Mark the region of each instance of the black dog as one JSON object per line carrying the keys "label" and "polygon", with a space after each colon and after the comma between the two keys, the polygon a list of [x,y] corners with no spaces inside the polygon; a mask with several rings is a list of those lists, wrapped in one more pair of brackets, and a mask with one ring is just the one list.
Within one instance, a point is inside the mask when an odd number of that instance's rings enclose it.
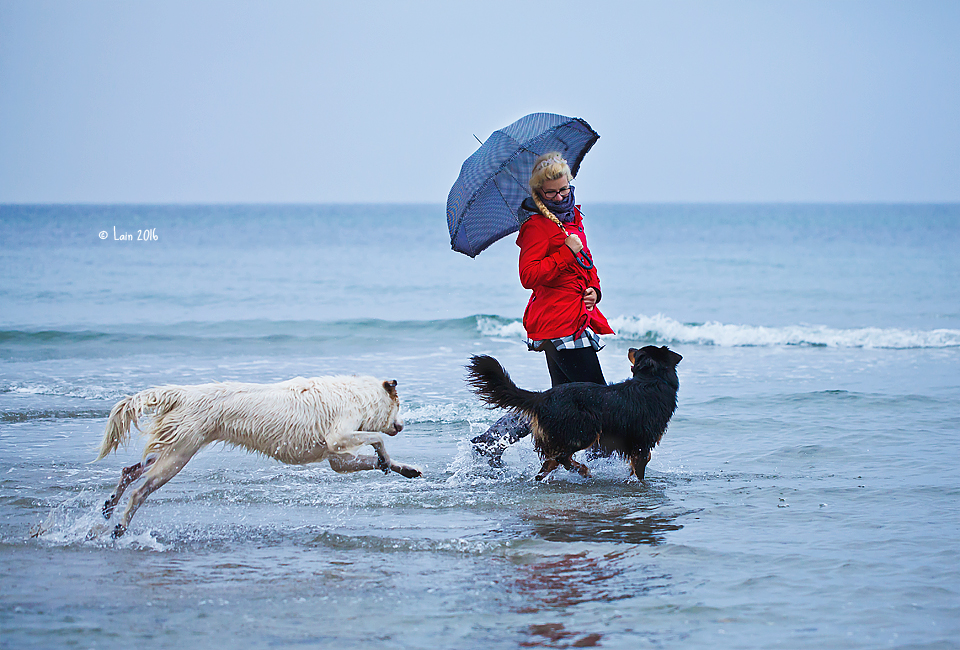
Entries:
{"label": "black dog", "polygon": [[541,480],[560,465],[589,477],[589,468],[571,459],[574,453],[598,443],[601,448],[622,454],[629,459],[633,475],[642,480],[654,446],[659,443],[676,408],[679,383],[676,367],[683,357],[665,347],[647,346],[639,350],[630,348],[628,357],[632,365],[633,378],[608,386],[583,382],[564,384],[542,392],[529,391],[518,388],[497,360],[487,355],[473,356],[468,367],[468,382],[481,399],[491,405],[520,412],[530,419],[536,449],[545,460],[536,479]]}

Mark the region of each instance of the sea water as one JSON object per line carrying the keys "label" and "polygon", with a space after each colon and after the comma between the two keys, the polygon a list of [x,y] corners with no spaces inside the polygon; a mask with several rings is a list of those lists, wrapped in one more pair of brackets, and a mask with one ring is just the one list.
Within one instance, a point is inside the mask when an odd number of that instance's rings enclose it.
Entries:
{"label": "sea water", "polygon": [[[960,646],[960,213],[958,205],[584,205],[585,223],[602,282],[601,307],[617,331],[599,355],[608,382],[629,376],[628,348],[664,343],[681,354],[679,408],[641,483],[616,459],[589,460],[591,479],[560,469],[543,482],[533,480],[540,462],[528,438],[509,449],[499,470],[474,457],[467,442],[497,419],[464,384],[464,365],[473,353],[493,354],[526,389],[550,387],[544,358],[525,349],[521,319],[528,293],[519,286],[512,235],[472,260],[449,249],[443,206],[0,206],[0,647],[193,648],[333,647],[337,648],[696,647],[739,648],[955,648]],[[232,381],[268,382],[328,374],[368,374],[398,380],[406,429],[386,444],[393,458],[422,468],[420,480],[372,472],[338,475],[325,464],[295,467],[221,445],[203,451],[141,507],[126,536],[115,541],[99,511],[124,467],[140,460],[142,440],[92,465],[111,405],[124,396],[155,385]]]}

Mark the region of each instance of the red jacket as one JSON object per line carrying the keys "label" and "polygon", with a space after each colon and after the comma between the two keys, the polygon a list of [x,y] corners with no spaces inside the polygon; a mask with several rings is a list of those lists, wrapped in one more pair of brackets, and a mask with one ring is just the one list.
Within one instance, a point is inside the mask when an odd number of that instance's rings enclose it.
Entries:
{"label": "red jacket", "polygon": [[[599,303],[600,281],[595,268],[585,269],[578,263],[572,251],[564,243],[566,236],[554,222],[539,214],[534,214],[522,225],[516,242],[520,248],[519,273],[522,286],[533,291],[524,313],[523,322],[529,338],[536,341],[578,335],[588,326],[597,334],[614,334],[608,323],[597,307],[587,312],[583,302],[583,293],[589,286],[596,289]],[[574,221],[564,225],[567,233],[577,235],[583,243],[583,251],[591,258],[582,224],[582,215],[576,205]]]}

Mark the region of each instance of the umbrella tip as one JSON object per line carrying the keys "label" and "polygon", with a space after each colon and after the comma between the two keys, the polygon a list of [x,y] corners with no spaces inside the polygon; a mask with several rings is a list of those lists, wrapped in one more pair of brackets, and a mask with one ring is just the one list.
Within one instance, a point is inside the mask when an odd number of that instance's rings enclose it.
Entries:
{"label": "umbrella tip", "polygon": [[476,140],[482,145],[483,145],[483,141],[482,141],[474,134],[473,134]]}

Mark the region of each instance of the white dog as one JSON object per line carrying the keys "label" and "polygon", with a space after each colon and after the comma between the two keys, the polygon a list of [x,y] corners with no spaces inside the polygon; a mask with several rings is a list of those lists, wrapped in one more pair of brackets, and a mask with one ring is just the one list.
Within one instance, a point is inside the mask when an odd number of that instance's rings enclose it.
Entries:
{"label": "white dog", "polygon": [[[360,376],[338,376],[306,379],[297,378],[275,384],[221,383],[181,386],[171,385],[145,390],[122,400],[112,408],[97,461],[127,442],[131,426],[137,426],[140,415],[153,410],[153,418],[143,434],[149,437],[142,462],[124,469],[115,492],[103,507],[103,516],[109,520],[125,489],[144,475],[146,481],[134,491],[113,536],[122,537],[133,516],[146,497],[176,475],[198,451],[210,443],[221,442],[257,452],[289,464],[305,464],[328,459],[333,470],[343,472],[379,469],[387,473],[392,470],[410,479],[422,475],[418,469],[391,461],[379,432],[394,436],[403,428],[395,382]],[[352,452],[366,444],[372,445],[377,456],[358,456]]]}

